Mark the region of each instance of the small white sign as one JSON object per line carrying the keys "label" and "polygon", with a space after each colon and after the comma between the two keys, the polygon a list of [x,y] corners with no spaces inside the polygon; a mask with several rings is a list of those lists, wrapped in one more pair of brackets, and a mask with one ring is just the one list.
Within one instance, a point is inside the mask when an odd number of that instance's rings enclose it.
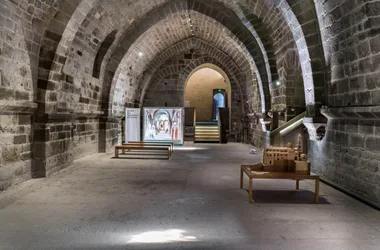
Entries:
{"label": "small white sign", "polygon": [[140,109],[138,108],[127,108],[126,110],[125,133],[125,139],[126,143],[130,141],[139,141],[141,140],[140,133],[141,135],[140,124]]}

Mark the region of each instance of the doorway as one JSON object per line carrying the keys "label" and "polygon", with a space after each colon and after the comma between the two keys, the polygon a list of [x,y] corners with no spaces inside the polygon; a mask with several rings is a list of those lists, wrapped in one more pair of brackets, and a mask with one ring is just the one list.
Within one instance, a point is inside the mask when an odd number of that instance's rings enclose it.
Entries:
{"label": "doorway", "polygon": [[196,122],[213,122],[218,121],[218,108],[227,107],[229,106],[231,95],[231,89],[229,81],[227,77],[223,71],[214,65],[203,65],[196,69],[195,69],[188,79],[185,90],[185,106],[190,107],[194,107],[196,110]]}

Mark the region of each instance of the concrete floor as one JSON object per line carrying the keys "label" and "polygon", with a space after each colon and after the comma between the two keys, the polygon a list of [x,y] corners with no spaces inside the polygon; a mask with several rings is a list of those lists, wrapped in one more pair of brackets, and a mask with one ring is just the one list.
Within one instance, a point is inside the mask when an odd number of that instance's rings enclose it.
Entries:
{"label": "concrete floor", "polygon": [[321,185],[321,204],[314,205],[313,181],[301,181],[301,191],[295,191],[295,181],[261,180],[254,182],[254,194],[255,204],[249,204],[247,191],[239,189],[239,166],[244,163],[256,163],[260,161],[260,155],[249,155],[249,146],[231,143],[227,145],[211,144],[190,144],[177,148],[171,160],[149,160],[111,159],[112,155],[98,154],[76,161],[74,165],[47,179],[31,180],[0,194],[0,249],[219,249],[325,249],[343,250],[380,249],[380,212],[361,203],[326,185]]}

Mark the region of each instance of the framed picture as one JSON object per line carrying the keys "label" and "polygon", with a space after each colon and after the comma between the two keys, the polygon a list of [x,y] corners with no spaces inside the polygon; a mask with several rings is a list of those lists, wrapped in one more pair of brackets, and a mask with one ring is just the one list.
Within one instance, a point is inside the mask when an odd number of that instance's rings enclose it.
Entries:
{"label": "framed picture", "polygon": [[184,138],[184,108],[177,108],[159,107],[154,108],[144,108],[144,124],[143,135],[144,141],[170,141],[176,144],[183,144]]}

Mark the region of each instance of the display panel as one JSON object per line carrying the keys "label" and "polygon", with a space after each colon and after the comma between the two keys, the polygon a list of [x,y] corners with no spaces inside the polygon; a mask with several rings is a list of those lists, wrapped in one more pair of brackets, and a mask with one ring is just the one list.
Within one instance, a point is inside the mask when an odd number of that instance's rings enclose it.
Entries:
{"label": "display panel", "polygon": [[184,118],[184,108],[164,108],[144,108],[144,141],[172,141],[176,144],[183,144],[183,140],[184,132],[183,134]]}
{"label": "display panel", "polygon": [[126,114],[125,119],[126,117],[125,124],[125,142],[134,141],[140,141],[141,136],[140,119],[141,119],[140,115],[141,111],[140,108],[126,108]]}

